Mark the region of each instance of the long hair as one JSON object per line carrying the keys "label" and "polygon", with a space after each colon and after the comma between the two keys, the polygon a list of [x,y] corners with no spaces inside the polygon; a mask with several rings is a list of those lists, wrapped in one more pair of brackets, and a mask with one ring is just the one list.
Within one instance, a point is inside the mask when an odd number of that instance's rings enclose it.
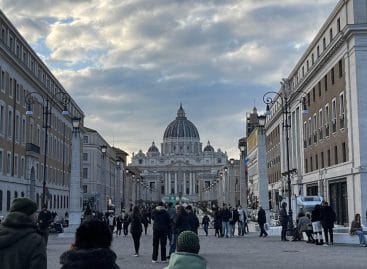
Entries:
{"label": "long hair", "polygon": [[110,248],[112,241],[112,235],[108,225],[104,222],[97,219],[93,219],[82,222],[80,226],[77,228],[75,241],[74,246],[80,249],[103,248]]}
{"label": "long hair", "polygon": [[134,218],[141,218],[141,215],[140,210],[138,206],[134,206],[132,214],[133,219]]}
{"label": "long hair", "polygon": [[360,215],[358,212],[356,215],[355,213],[354,221],[360,223],[361,223],[361,220]]}

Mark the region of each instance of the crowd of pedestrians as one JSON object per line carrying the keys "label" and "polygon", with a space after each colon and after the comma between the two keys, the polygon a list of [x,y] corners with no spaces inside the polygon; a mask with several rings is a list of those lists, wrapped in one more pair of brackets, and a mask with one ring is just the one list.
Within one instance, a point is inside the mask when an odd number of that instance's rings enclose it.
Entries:
{"label": "crowd of pedestrians", "polygon": [[[147,207],[134,206],[129,211],[117,216],[110,214],[103,215],[91,212],[90,208],[85,209],[83,221],[76,231],[75,240],[69,249],[60,256],[60,265],[62,269],[92,269],[97,268],[116,269],[120,267],[116,264],[117,255],[111,248],[113,236],[120,237],[122,229],[126,237],[130,231],[135,258],[140,256],[140,241],[142,234],[147,232],[148,225],[153,222],[152,257],[152,262],[157,263],[160,255],[160,262],[169,264],[164,269],[182,268],[186,264],[193,264],[199,269],[206,268],[206,260],[198,254],[200,249],[198,233],[200,221],[190,204],[185,207],[181,205],[165,204],[161,202],[157,206]],[[53,214],[47,210],[45,205],[37,215],[37,205],[31,200],[27,198],[18,198],[13,201],[8,215],[0,226],[0,269],[42,269],[47,267],[46,248],[48,237],[47,227],[54,218]],[[333,231],[336,214],[326,201],[320,205],[316,205],[312,212],[302,212],[298,214],[294,231],[293,240],[301,240],[304,233],[308,242],[326,246],[333,245]],[[225,204],[221,207],[215,208],[212,213],[214,220],[215,237],[235,237],[235,227],[238,226],[238,236],[244,236],[248,231],[248,216],[246,212],[241,206],[235,207]],[[358,236],[361,246],[366,246],[366,241],[363,231],[360,214],[356,214],[350,226],[350,234]],[[287,241],[287,226],[289,222],[286,203],[282,203],[280,213],[280,222],[282,227],[281,240]],[[260,205],[257,216],[257,220],[260,230],[260,237],[267,237],[266,226],[267,221],[265,211]],[[210,218],[207,214],[203,214],[201,223],[206,236],[209,234]],[[169,243],[169,254],[165,252]]]}

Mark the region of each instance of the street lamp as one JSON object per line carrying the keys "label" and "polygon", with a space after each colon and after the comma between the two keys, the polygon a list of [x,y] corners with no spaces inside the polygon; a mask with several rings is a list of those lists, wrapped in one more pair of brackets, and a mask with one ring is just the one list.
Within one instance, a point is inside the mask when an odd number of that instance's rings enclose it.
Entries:
{"label": "street lamp", "polygon": [[[291,197],[291,174],[290,163],[289,140],[289,130],[291,127],[289,116],[291,113],[290,108],[290,104],[288,96],[284,92],[282,96],[282,94],[272,91],[268,91],[263,96],[263,101],[266,105],[266,116],[271,114],[270,109],[270,105],[278,104],[281,105],[281,109],[283,120],[283,129],[285,130],[286,138],[286,155],[287,171],[283,174],[287,174],[288,194],[288,204],[289,208],[288,210],[289,218],[289,222],[288,229],[291,235],[294,229],[292,216]],[[299,102],[303,104],[303,114],[309,113],[306,106],[305,98],[301,98],[303,99]]]}
{"label": "street lamp", "polygon": [[51,96],[47,94],[44,96],[37,92],[30,92],[25,96],[25,100],[27,104],[27,108],[26,115],[31,117],[33,114],[32,105],[38,102],[36,95],[42,99],[43,128],[45,129],[44,148],[44,163],[43,178],[42,199],[41,203],[43,207],[45,205],[46,193],[47,171],[46,167],[47,163],[48,139],[48,130],[51,126],[50,124],[51,120],[52,106],[63,106],[62,115],[66,116],[70,114],[67,109],[67,106],[70,102],[70,96],[65,92],[60,91]]}
{"label": "street lamp", "polygon": [[106,161],[107,147],[106,145],[102,145],[101,148],[103,162],[102,177],[101,182],[103,179],[104,183],[104,190],[103,205],[103,207],[105,203],[106,204],[105,209],[108,210],[107,197],[107,187],[106,174],[105,176],[106,170]]}

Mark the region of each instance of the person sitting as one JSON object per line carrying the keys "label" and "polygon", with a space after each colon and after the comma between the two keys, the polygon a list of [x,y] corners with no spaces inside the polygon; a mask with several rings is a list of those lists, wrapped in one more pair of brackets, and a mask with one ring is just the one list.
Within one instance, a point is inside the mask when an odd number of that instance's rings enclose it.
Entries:
{"label": "person sitting", "polygon": [[71,247],[71,249],[63,253],[60,257],[60,264],[62,265],[61,269],[98,269],[102,268],[107,269],[120,269],[116,262],[117,255],[110,249],[112,241],[112,234],[108,225],[104,222],[97,219],[91,219],[82,223],[77,229],[75,237],[75,242]]}
{"label": "person sitting", "polygon": [[361,219],[360,214],[355,214],[354,220],[352,221],[350,229],[350,234],[352,235],[356,235],[359,237],[359,241],[361,246],[366,247],[366,240],[364,235],[362,226],[361,225]]}
{"label": "person sitting", "polygon": [[185,231],[180,233],[177,240],[177,253],[172,253],[169,262],[168,266],[163,269],[180,269],[184,268],[197,269],[206,269],[206,260],[198,254],[200,249],[200,245],[198,235],[191,231]]}

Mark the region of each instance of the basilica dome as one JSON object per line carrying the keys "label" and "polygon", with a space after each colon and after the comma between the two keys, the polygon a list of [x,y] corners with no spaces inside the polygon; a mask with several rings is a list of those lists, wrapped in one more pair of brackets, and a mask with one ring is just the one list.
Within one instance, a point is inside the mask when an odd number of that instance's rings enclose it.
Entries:
{"label": "basilica dome", "polygon": [[191,138],[200,139],[198,131],[194,124],[186,118],[184,108],[183,110],[182,105],[180,105],[180,107],[177,112],[177,116],[175,120],[171,122],[165,130],[163,139],[176,138]]}
{"label": "basilica dome", "polygon": [[155,146],[155,142],[153,141],[151,146],[149,147],[148,152],[151,153],[159,153],[159,151],[157,147]]}

